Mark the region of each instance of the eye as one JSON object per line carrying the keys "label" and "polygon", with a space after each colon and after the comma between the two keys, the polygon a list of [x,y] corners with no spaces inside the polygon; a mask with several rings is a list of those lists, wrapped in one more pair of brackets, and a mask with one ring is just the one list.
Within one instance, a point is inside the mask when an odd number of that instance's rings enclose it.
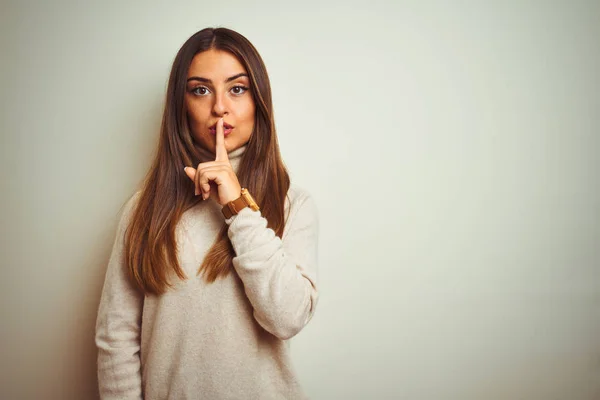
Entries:
{"label": "eye", "polygon": [[208,88],[207,88],[203,86],[199,86],[191,90],[191,93],[198,96],[204,96],[208,94],[209,92]]}
{"label": "eye", "polygon": [[246,92],[249,88],[244,86],[238,85],[235,86],[231,88],[231,92],[232,91],[234,95],[240,95]]}

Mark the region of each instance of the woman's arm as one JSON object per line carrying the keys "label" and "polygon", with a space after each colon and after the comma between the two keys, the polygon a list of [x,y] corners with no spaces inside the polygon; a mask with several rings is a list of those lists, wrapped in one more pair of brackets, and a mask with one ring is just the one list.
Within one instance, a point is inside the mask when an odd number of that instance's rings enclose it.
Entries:
{"label": "woman's arm", "polygon": [[138,195],[134,195],[127,203],[118,225],[116,237],[113,246],[106,273],[96,324],[95,342],[98,349],[98,378],[100,395],[101,399],[142,399],[141,365],[139,352],[140,348],[140,332],[143,297],[129,282],[126,272],[126,266],[124,258],[124,233],[128,223],[134,201]]}
{"label": "woman's arm", "polygon": [[303,192],[290,203],[290,216],[284,231],[283,239],[279,238],[272,229],[267,228],[267,221],[259,211],[253,211],[247,207],[225,221],[229,225],[228,234],[236,254],[232,263],[244,285],[246,294],[254,309],[254,317],[263,328],[284,341],[294,336],[307,324],[314,314],[318,299],[318,293],[316,285],[317,275],[318,241],[318,210],[311,196]]}

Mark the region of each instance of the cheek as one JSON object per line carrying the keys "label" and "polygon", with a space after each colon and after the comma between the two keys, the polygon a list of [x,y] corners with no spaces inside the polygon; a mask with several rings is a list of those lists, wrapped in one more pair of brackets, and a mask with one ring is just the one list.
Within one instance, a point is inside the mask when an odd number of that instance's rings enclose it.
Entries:
{"label": "cheek", "polygon": [[255,108],[253,103],[247,105],[244,110],[244,119],[249,123],[254,123],[255,112]]}
{"label": "cheek", "polygon": [[188,119],[190,123],[195,125],[202,124],[206,119],[206,114],[200,105],[190,102],[186,102],[186,106]]}

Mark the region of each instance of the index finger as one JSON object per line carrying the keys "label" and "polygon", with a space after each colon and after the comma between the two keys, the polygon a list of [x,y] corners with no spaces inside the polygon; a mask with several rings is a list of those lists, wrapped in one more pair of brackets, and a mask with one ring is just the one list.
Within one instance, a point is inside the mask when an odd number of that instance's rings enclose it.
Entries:
{"label": "index finger", "polygon": [[215,152],[216,156],[215,161],[228,161],[228,154],[225,145],[224,134],[224,130],[223,126],[224,122],[223,118],[218,120],[216,127],[216,147]]}

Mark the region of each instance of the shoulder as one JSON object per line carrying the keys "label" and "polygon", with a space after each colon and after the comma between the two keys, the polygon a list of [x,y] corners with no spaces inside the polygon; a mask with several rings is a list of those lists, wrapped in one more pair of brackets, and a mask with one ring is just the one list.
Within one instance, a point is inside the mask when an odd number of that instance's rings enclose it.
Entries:
{"label": "shoulder", "polygon": [[289,206],[291,213],[300,208],[304,208],[308,207],[313,209],[316,213],[316,203],[314,198],[310,191],[305,188],[296,184],[292,183],[289,188],[286,198],[286,206]]}
{"label": "shoulder", "polygon": [[122,208],[123,214],[122,212],[123,217],[127,216],[133,212],[137,206],[138,203],[141,196],[142,190],[140,189],[130,196],[125,203]]}
{"label": "shoulder", "polygon": [[309,219],[315,221],[318,219],[318,211],[316,203],[311,193],[305,188],[296,184],[292,183],[288,191],[286,198],[286,221],[291,221],[299,218],[302,219]]}
{"label": "shoulder", "polygon": [[309,191],[305,188],[291,182],[287,195],[287,199],[291,205],[296,205],[305,201],[312,197]]}
{"label": "shoulder", "polygon": [[119,222],[120,229],[124,229],[129,223],[131,218],[137,207],[142,191],[140,189],[128,197],[121,207],[120,211],[120,215]]}

